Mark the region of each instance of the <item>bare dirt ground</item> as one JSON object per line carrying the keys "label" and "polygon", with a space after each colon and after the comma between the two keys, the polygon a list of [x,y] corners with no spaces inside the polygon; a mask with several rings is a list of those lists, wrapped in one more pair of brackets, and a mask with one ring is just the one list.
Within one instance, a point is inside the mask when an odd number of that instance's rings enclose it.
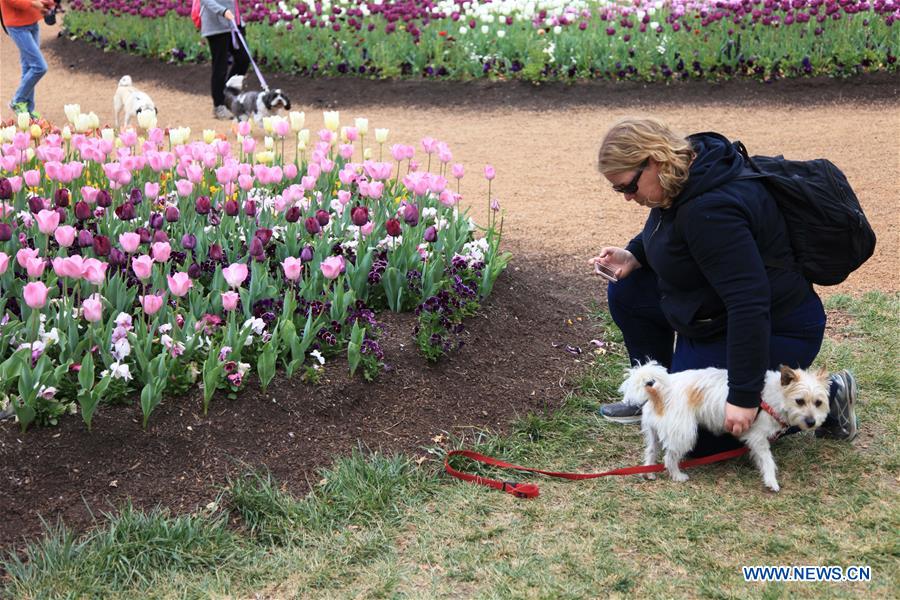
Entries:
{"label": "bare dirt ground", "polygon": [[[595,154],[602,134],[617,117],[653,113],[686,132],[713,130],[744,141],[752,153],[831,158],[847,173],[880,240],[875,256],[845,283],[822,292],[899,291],[900,220],[896,211],[900,181],[900,86],[896,77],[882,75],[847,81],[819,80],[672,86],[591,84],[535,86],[515,83],[381,82],[358,80],[313,80],[266,74],[271,85],[284,88],[313,131],[322,127],[322,109],[340,110],[343,123],[367,116],[371,127],[390,127],[390,142],[417,143],[424,135],[446,140],[467,171],[462,190],[474,217],[482,222],[487,208],[487,185],[480,172],[487,162],[498,170],[492,188],[505,213],[505,243],[516,257],[482,314],[470,323],[465,348],[432,368],[411,349],[410,321],[390,316],[386,359],[395,368],[370,387],[348,379],[339,363],[327,386],[316,388],[278,379],[265,395],[252,383],[235,403],[217,399],[208,417],[201,417],[197,397],[168,399],[151,420],[150,432],[142,433],[134,407],[100,407],[92,435],[75,416],[55,428],[34,429],[22,436],[10,422],[0,425],[0,502],[7,516],[0,524],[0,549],[40,532],[39,515],[52,522],[59,515],[78,530],[91,524],[90,511],[107,510],[128,497],[140,507],[160,503],[180,513],[206,504],[224,482],[225,474],[241,462],[270,468],[290,490],[302,494],[315,470],[357,446],[415,452],[442,432],[484,427],[502,429],[515,414],[551,407],[567,393],[564,384],[581,358],[564,350],[565,345],[588,347],[594,332],[580,319],[589,300],[604,301],[604,287],[590,274],[585,261],[605,244],[624,244],[642,224],[645,209],[624,202],[595,171]],[[112,124],[112,98],[118,79],[126,73],[157,102],[161,126],[189,126],[196,135],[209,127],[223,132],[231,126],[211,118],[207,65],[171,65],[98,49],[57,36],[57,27],[43,29],[44,52],[51,69],[37,88],[38,111],[55,123],[64,123],[63,104],[77,103]],[[0,106],[5,106],[19,81],[18,55],[8,37],[0,35]]]}

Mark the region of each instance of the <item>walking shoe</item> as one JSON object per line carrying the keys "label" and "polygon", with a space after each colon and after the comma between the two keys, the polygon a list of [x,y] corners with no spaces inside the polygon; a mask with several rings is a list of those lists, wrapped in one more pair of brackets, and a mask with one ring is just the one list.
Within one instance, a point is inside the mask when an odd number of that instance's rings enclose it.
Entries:
{"label": "walking shoe", "polygon": [[829,414],[824,423],[815,432],[817,438],[826,438],[850,441],[854,439],[858,433],[858,426],[855,408],[858,391],[854,376],[847,370],[843,370],[831,376],[833,395],[830,401],[830,407]]}
{"label": "walking shoe", "polygon": [[232,118],[232,114],[230,110],[224,105],[218,105],[213,108],[213,117],[217,119],[224,120]]}
{"label": "walking shoe", "polygon": [[599,410],[599,414],[604,418],[610,421],[622,424],[626,424],[637,423],[641,421],[642,407],[621,402],[602,405]]}

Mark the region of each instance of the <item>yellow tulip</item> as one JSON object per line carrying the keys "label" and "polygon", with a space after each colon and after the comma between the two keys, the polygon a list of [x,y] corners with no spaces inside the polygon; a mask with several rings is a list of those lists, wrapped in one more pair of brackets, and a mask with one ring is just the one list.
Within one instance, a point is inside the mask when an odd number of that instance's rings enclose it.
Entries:
{"label": "yellow tulip", "polygon": [[33,139],[39,139],[42,134],[42,128],[36,123],[31,125],[30,130],[30,134]]}
{"label": "yellow tulip", "polygon": [[212,144],[215,139],[216,134],[215,130],[211,129],[203,129],[203,139],[206,144]]}
{"label": "yellow tulip", "polygon": [[324,123],[326,128],[334,132],[338,130],[339,124],[339,111],[323,111]]}

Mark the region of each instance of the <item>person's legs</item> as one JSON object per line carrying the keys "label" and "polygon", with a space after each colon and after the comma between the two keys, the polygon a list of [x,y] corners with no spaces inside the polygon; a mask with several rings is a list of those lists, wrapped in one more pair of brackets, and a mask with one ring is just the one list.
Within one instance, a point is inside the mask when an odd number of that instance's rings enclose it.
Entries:
{"label": "person's legs", "polygon": [[[229,38],[228,47],[232,60],[231,64],[226,77],[225,81],[236,75],[245,75],[248,70],[250,62],[250,58],[246,50],[240,40],[236,36],[232,39],[231,34],[228,34]],[[246,38],[246,34],[243,25],[240,29],[242,35]],[[234,41],[238,44],[235,47]]]}
{"label": "person's legs", "polygon": [[229,45],[231,42],[231,36],[227,33],[212,35],[206,37],[210,48],[212,68],[211,77],[211,93],[214,107],[225,106],[225,96],[224,92],[227,79],[228,67]]}
{"label": "person's legs", "polygon": [[9,35],[18,48],[22,74],[20,84],[14,95],[12,102],[14,104],[24,103],[30,113],[35,109],[35,97],[34,90],[37,83],[47,71],[47,64],[40,51],[39,38],[39,25],[36,23],[29,26],[15,27],[8,27]]}
{"label": "person's legs", "polygon": [[[671,363],[674,339],[674,332],[661,311],[656,276],[651,270],[645,268],[634,271],[626,278],[608,285],[608,302],[611,316],[622,332],[630,361],[634,365],[654,360],[669,369]],[[599,410],[602,417],[615,422],[628,423],[640,421],[641,408],[618,402],[604,406]]]}

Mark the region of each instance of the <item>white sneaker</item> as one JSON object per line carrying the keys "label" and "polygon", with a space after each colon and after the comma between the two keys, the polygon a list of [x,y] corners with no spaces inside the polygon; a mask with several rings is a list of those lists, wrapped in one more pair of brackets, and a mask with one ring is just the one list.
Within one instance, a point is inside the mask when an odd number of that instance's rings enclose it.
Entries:
{"label": "white sneaker", "polygon": [[213,117],[217,119],[223,120],[232,118],[232,114],[230,110],[224,105],[218,105],[213,108]]}

